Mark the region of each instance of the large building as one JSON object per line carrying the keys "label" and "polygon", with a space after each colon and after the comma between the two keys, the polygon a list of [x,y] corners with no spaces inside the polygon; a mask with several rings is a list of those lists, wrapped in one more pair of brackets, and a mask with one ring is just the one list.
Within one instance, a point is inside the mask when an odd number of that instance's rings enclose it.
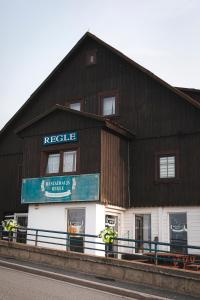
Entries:
{"label": "large building", "polygon": [[[83,233],[98,234],[106,224],[113,224],[121,236],[145,240],[157,240],[165,242],[175,241],[191,245],[200,245],[200,161],[199,157],[200,145],[200,90],[173,87],[98,38],[90,33],[86,33],[63,60],[31,96],[22,107],[5,126],[0,133],[0,164],[1,168],[0,191],[1,196],[0,209],[0,219],[13,216],[22,224],[26,224],[27,217],[29,227],[64,231],[73,229]],[[145,245],[139,244],[138,250]]]}

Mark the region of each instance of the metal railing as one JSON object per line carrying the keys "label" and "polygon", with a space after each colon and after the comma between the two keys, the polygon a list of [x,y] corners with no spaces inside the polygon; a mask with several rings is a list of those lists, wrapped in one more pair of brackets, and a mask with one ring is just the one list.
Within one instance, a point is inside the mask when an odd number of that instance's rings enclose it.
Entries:
{"label": "metal railing", "polygon": [[104,243],[100,237],[96,235],[76,233],[48,230],[36,228],[28,228],[20,227],[14,232],[3,231],[0,227],[0,239],[6,240],[10,242],[14,242],[25,243],[36,246],[78,252],[122,259],[135,260],[145,263],[171,265],[175,267],[180,267],[184,268],[193,266],[198,270],[200,270],[200,246],[196,246],[177,243],[169,243],[154,241],[137,240],[128,238],[115,238],[113,243],[110,244]]}

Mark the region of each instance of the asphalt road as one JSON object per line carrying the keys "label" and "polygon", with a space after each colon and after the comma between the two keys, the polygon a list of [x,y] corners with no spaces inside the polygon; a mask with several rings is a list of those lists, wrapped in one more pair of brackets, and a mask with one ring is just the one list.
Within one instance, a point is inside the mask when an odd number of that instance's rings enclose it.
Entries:
{"label": "asphalt road", "polygon": [[65,300],[63,299],[72,300],[110,300],[131,299],[126,297],[115,295],[100,291],[64,282],[36,275],[30,274],[20,271],[10,269],[0,266],[0,300],[58,300]]}

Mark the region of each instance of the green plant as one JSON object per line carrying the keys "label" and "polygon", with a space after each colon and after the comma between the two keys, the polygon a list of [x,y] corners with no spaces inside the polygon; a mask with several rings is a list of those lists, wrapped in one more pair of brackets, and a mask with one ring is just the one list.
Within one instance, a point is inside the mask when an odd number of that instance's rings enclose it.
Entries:
{"label": "green plant", "polygon": [[3,232],[7,232],[7,236],[9,241],[12,240],[13,234],[13,232],[14,234],[19,226],[15,220],[13,219],[9,219],[7,220],[2,221]]}
{"label": "green plant", "polygon": [[113,227],[106,226],[105,229],[100,232],[99,237],[101,237],[103,242],[107,244],[112,244],[115,238],[117,238],[118,234],[113,228]]}

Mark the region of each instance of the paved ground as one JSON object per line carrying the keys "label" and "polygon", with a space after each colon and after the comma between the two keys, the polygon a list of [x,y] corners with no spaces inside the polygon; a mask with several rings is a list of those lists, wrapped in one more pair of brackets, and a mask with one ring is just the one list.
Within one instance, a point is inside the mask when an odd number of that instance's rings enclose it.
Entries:
{"label": "paved ground", "polygon": [[[6,298],[4,292],[4,298],[2,298],[2,290],[4,290],[4,283],[5,277],[2,273],[1,266],[5,266],[20,270],[23,270],[27,268],[29,274],[29,268],[31,273],[42,275],[44,271],[44,276],[51,277],[47,274],[53,274],[53,278],[56,278],[60,276],[65,278],[67,282],[60,282],[61,290],[63,291],[64,286],[71,291],[75,290],[79,291],[77,295],[70,294],[67,291],[63,294],[68,296],[64,298],[55,298],[54,287],[51,295],[51,292],[49,297],[49,289],[47,286],[46,296],[41,293],[42,296],[38,298],[34,296],[34,290],[40,287],[40,283],[47,280],[51,282],[51,279],[47,278],[39,277],[43,279],[38,280],[36,275],[25,274],[28,279],[30,275],[31,276],[36,277],[38,284],[31,280],[24,281],[26,284],[23,283],[22,279],[18,282],[19,286],[13,290],[13,287],[10,291],[18,291],[19,287],[23,287],[24,292],[29,291],[29,285],[30,287],[30,295],[33,295],[33,298],[30,298],[28,293],[28,298],[24,298],[21,294],[19,300],[27,299],[29,300],[36,299],[50,299],[57,299],[82,300],[87,298],[87,300],[94,299],[117,299],[128,299],[116,295],[112,298],[113,296],[108,294],[104,294],[100,291],[95,291],[95,294],[91,294],[89,288],[89,291],[86,287],[93,287],[95,284],[100,286],[95,287],[95,289],[110,291],[110,287],[120,290],[120,295],[129,295],[129,294],[121,292],[123,290],[130,291],[132,294],[132,299],[155,299],[160,296],[163,299],[190,300],[195,300],[200,299],[194,297],[177,294],[176,291],[172,292],[169,292],[162,289],[154,288],[150,286],[134,283],[121,282],[106,278],[97,277],[90,275],[82,273],[72,272],[34,263],[16,260],[12,258],[6,258],[0,257],[0,300],[4,299],[6,300],[19,299],[15,297],[11,298]],[[77,289],[71,288],[70,283],[74,283],[79,285]],[[12,280],[6,279],[10,282],[7,285],[7,293],[8,291],[8,287],[12,287]],[[70,282],[67,278],[74,279]],[[46,286],[43,283],[42,287]],[[53,295],[54,298],[49,298]],[[15,270],[16,273],[20,271]],[[80,286],[86,286],[85,288]],[[84,280],[87,284],[85,285]],[[50,286],[52,284],[47,284]],[[109,287],[107,290],[106,287]],[[5,285],[6,288],[6,282]]]}
{"label": "paved ground", "polygon": [[89,288],[83,287],[76,285],[36,275],[30,274],[20,271],[8,269],[4,267],[0,267],[0,280],[1,284],[0,291],[0,300],[36,300],[40,299],[45,300],[62,300],[67,299],[72,300],[106,300],[104,299],[110,300],[131,299],[126,297],[111,294]]}

